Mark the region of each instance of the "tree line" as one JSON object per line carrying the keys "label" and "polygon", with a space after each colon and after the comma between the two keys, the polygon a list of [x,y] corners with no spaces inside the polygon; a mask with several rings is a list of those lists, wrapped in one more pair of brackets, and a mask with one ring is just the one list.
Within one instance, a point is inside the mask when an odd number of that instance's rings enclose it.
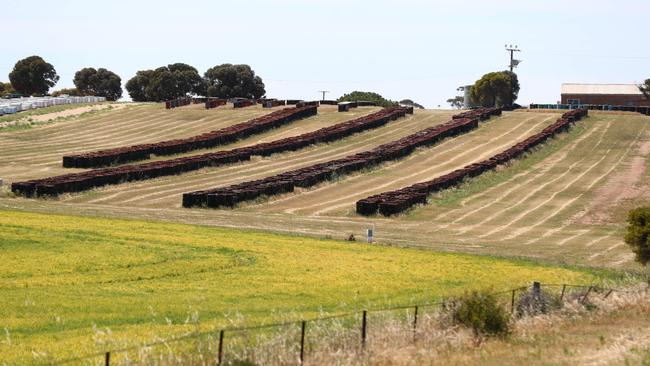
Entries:
{"label": "tree line", "polygon": [[[141,70],[124,85],[133,101],[158,102],[189,95],[197,95],[222,98],[242,97],[247,98],[260,98],[266,94],[265,87],[261,77],[257,76],[250,66],[245,64],[235,65],[226,63],[212,67],[201,76],[196,68],[183,63],[176,63],[149,70]],[[9,75],[9,83],[0,83],[0,97],[18,94],[25,96],[41,96],[48,95],[50,89],[56,85],[60,78],[53,65],[47,62],[41,56],[30,56],[17,62]],[[86,67],[76,72],[73,81],[75,87],[53,91],[50,95],[56,96],[65,94],[76,96],[92,95],[105,97],[112,102],[122,97],[122,80],[117,74],[105,68]]]}

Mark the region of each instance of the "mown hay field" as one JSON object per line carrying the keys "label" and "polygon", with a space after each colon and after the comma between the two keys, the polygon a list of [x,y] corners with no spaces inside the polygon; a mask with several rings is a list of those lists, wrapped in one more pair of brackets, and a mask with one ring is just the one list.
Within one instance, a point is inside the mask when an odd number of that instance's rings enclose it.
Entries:
{"label": "mown hay field", "polygon": [[[556,111],[505,112],[503,116],[482,123],[477,130],[416,151],[408,157],[306,189],[242,204],[234,209],[181,209],[181,197],[184,192],[223,186],[260,178],[364,151],[450,119],[452,111],[416,110],[415,114],[340,140],[226,166],[208,168],[186,174],[111,186],[48,200],[23,199],[0,193],[0,207],[32,211],[112,217],[137,218],[295,233],[342,238],[352,234],[362,238],[366,229],[374,226],[378,243],[431,248],[442,250],[538,258],[563,263],[639,270],[623,240],[625,212],[630,207],[650,200],[647,165],[650,152],[650,118],[634,114],[597,112],[524,158],[468,182],[461,187],[430,197],[430,203],[397,217],[360,217],[354,213],[355,202],[370,195],[427,180],[490,156],[539,131],[560,117]],[[61,168],[61,157],[66,154],[193,135],[241,122],[269,112],[259,106],[234,110],[229,107],[205,111],[200,104],[166,111],[161,105],[145,104],[109,111],[23,131],[0,132],[0,176],[7,182],[38,178],[80,170]],[[318,116],[301,120],[247,139],[206,151],[218,151],[300,134],[373,112],[377,108],[358,108],[349,113],[338,113],[333,106],[321,106]],[[183,155],[201,154],[203,150]]]}
{"label": "mown hay field", "polygon": [[251,324],[391,305],[430,302],[443,296],[459,294],[470,289],[489,288],[500,290],[527,285],[534,280],[550,283],[599,283],[620,276],[607,271],[552,266],[529,261],[457,254],[443,254],[426,250],[408,249],[277,234],[180,224],[33,213],[0,210],[0,249],[3,265],[0,269],[0,324],[4,333],[0,342],[0,360],[27,364],[87,354],[194,331],[242,323]]}

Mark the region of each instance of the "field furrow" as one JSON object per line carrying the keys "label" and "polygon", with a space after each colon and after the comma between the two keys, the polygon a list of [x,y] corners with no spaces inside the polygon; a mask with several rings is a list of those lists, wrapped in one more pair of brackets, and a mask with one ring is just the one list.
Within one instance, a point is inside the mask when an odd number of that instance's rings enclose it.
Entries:
{"label": "field furrow", "polygon": [[[417,110],[414,115],[334,142],[264,157],[254,157],[251,161],[203,169],[185,174],[111,186],[49,200],[31,200],[0,195],[0,207],[33,211],[82,214],[92,216],[122,217],[269,230],[277,232],[346,238],[351,233],[362,239],[366,228],[375,226],[377,242],[450,251],[542,258],[558,262],[635,269],[629,249],[622,241],[625,213],[628,208],[650,200],[647,169],[650,137],[649,118],[630,114],[592,113],[568,132],[561,134],[519,160],[467,181],[457,188],[431,195],[428,204],[391,218],[357,216],[354,211],[355,201],[370,195],[428,180],[487,157],[540,130],[559,118],[559,113],[546,111],[510,112],[484,123],[478,129],[428,148],[422,148],[405,158],[310,188],[245,203],[234,209],[181,209],[182,193],[249,181],[355,154],[449,120],[454,111]],[[65,154],[194,135],[239,122],[267,113],[268,109],[257,108],[204,110],[200,105],[167,111],[156,105],[139,105],[63,121],[26,130],[0,133],[0,177],[7,182],[45,177],[79,170],[61,168],[61,157]],[[378,109],[360,108],[347,113],[338,113],[335,107],[321,106],[318,115],[211,151],[230,149],[297,135],[367,114]],[[627,175],[634,177],[634,197],[602,189],[611,181],[625,188]],[[597,217],[611,217],[610,221],[594,220],[593,210],[605,210]],[[192,156],[200,153],[186,153],[173,157]],[[606,204],[595,204],[605,199],[613,202]],[[153,156],[152,161],[170,158]]]}
{"label": "field furrow", "polygon": [[316,189],[288,195],[290,198],[276,204],[274,199],[259,209],[272,211],[283,210],[289,213],[312,214],[320,215],[345,209],[345,213],[351,212],[357,199],[390,189],[398,188],[434,177],[462,166],[482,159],[518,139],[544,127],[550,122],[550,118],[529,118],[515,122],[507,116],[488,121],[478,130],[446,141],[431,148],[423,148],[419,152],[397,162],[387,164],[378,171],[367,175],[363,174],[344,179],[334,184],[326,184]]}

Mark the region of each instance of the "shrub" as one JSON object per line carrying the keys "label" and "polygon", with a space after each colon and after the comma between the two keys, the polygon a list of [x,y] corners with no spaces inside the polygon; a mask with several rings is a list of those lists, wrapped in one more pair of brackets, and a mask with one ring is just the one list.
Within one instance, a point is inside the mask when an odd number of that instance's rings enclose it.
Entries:
{"label": "shrub", "polygon": [[456,305],[453,309],[452,317],[454,324],[463,325],[469,327],[473,330],[475,337],[485,336],[507,336],[511,333],[510,317],[506,310],[499,305],[495,295],[484,291],[475,291],[466,294],[457,301]]}
{"label": "shrub", "polygon": [[625,235],[625,241],[632,249],[635,254],[635,259],[645,267],[650,260],[650,207],[639,207],[630,211],[628,217],[628,222],[627,231]]}

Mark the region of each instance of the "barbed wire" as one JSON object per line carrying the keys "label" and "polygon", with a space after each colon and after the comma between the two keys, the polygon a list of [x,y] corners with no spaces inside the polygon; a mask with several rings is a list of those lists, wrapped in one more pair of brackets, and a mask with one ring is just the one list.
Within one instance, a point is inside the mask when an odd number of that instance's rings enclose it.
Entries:
{"label": "barbed wire", "polygon": [[[449,301],[452,297],[445,299],[431,302],[403,305],[398,305],[391,307],[365,309],[360,311],[352,311],[306,319],[238,327],[234,327],[216,328],[208,331],[196,332],[166,339],[127,347],[112,349],[76,357],[54,361],[49,364],[54,365],[62,365],[94,358],[102,357],[108,354],[115,354],[124,353],[140,349],[147,348],[194,339],[210,335],[214,335],[225,332],[230,333],[235,333],[274,328],[281,328],[291,326],[298,326],[304,323],[312,323],[343,318],[360,315],[362,311],[366,313],[372,313],[411,309],[418,308],[423,308],[442,305]],[[623,290],[595,285],[573,284],[552,284],[540,283],[540,286],[549,287],[578,288],[594,290],[609,290],[608,296],[611,292],[629,293],[637,293],[642,290]],[[496,292],[490,292],[491,295],[513,294],[519,291],[527,290],[531,286],[523,286]],[[645,290],[646,291],[650,290],[650,283]]]}

